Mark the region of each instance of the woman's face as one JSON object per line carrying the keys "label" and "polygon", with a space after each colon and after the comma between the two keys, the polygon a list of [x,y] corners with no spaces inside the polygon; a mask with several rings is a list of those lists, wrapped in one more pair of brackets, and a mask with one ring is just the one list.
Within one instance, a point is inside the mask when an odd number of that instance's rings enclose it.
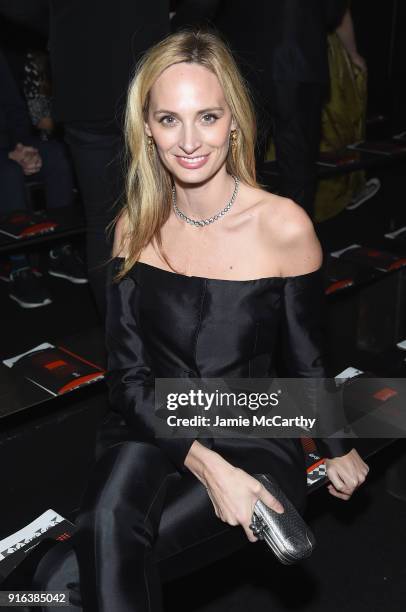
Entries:
{"label": "woman's face", "polygon": [[145,127],[147,134],[153,138],[161,161],[178,181],[186,184],[190,183],[195,184],[203,182],[212,177],[225,162],[228,153],[230,138],[230,132],[235,126],[221,86],[216,76],[203,66],[191,63],[179,63],[168,68],[158,77],[151,90],[147,121]]}

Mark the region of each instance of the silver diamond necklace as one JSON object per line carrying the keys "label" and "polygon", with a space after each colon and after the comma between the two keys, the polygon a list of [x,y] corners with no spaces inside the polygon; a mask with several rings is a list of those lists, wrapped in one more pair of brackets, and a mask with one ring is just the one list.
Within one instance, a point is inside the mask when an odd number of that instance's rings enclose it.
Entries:
{"label": "silver diamond necklace", "polygon": [[211,217],[207,219],[200,220],[196,220],[192,219],[184,214],[177,206],[176,201],[176,189],[174,184],[172,190],[172,201],[175,213],[180,218],[184,221],[196,227],[202,227],[210,224],[221,218],[229,211],[235,200],[237,196],[239,187],[239,178],[233,175],[233,178],[235,183],[235,187],[231,198],[225,207],[220,211]]}

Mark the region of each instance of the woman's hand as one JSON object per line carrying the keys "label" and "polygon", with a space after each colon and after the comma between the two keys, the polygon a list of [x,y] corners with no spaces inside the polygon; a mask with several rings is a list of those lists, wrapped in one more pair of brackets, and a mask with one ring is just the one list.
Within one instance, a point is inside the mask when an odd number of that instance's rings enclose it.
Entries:
{"label": "woman's hand", "polygon": [[252,517],[255,504],[259,499],[270,508],[279,513],[284,511],[283,507],[279,501],[274,497],[267,490],[260,482],[243,470],[228,464],[224,468],[220,468],[213,477],[208,479],[206,488],[213,505],[216,516],[226,523],[233,526],[242,525],[247,537],[250,542],[256,542],[258,539],[253,533],[249,526],[252,522]]}
{"label": "woman's hand", "polygon": [[206,448],[195,440],[184,463],[203,483],[212,502],[216,516],[224,522],[232,526],[241,525],[244,529],[249,542],[256,542],[258,538],[253,533],[249,526],[252,521],[253,509],[258,498],[269,507],[279,513],[284,511],[283,507],[277,499],[271,495],[261,483],[245,471],[232,465],[215,452]]}
{"label": "woman's hand", "polygon": [[348,500],[354,492],[365,480],[370,469],[354,448],[350,452],[343,456],[332,459],[326,459],[326,463],[327,475],[330,481],[328,488],[330,494],[344,500]]}

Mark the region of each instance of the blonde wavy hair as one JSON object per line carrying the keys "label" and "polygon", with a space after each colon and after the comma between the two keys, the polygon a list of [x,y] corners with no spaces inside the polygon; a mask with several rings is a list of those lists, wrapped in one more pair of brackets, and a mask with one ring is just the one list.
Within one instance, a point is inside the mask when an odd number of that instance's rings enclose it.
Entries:
{"label": "blonde wavy hair", "polygon": [[226,162],[227,173],[238,177],[242,182],[257,188],[254,151],[256,133],[255,118],[251,99],[246,85],[229,50],[219,37],[208,31],[183,31],[169,36],[151,48],[139,63],[134,77],[129,87],[125,119],[125,129],[127,169],[125,204],[114,223],[125,213],[126,219],[126,229],[121,242],[126,245],[125,260],[116,280],[123,277],[138,260],[141,252],[151,241],[157,243],[160,254],[169,266],[173,269],[163,251],[160,232],[171,211],[172,176],[161,161],[155,147],[149,143],[144,124],[148,116],[150,91],[154,83],[164,70],[173,65],[184,62],[197,64],[206,68],[216,75],[223,89],[226,101],[236,124],[237,136],[234,147],[230,146]]}

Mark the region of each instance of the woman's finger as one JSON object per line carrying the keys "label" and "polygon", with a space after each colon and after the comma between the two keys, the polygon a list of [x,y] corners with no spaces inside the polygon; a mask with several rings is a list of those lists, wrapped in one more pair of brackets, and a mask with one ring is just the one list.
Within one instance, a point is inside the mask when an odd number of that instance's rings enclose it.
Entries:
{"label": "woman's finger", "polygon": [[340,475],[345,485],[345,489],[348,491],[353,492],[360,486],[364,483],[366,478],[361,470],[357,470],[350,474],[346,474]]}
{"label": "woman's finger", "polygon": [[346,493],[342,493],[342,492],[336,490],[334,486],[330,484],[329,486],[328,484],[328,489],[330,494],[340,499],[347,501],[350,499],[351,495]]}
{"label": "woman's finger", "polygon": [[331,482],[336,490],[337,491],[345,495],[349,495],[351,496],[354,492],[365,480],[361,474],[357,475],[351,474],[341,471],[339,473],[334,470],[332,470],[329,475],[330,482]]}
{"label": "woman's finger", "polygon": [[258,498],[267,506],[278,513],[284,513],[284,508],[283,506],[263,485],[260,492]]}
{"label": "woman's finger", "polygon": [[334,496],[341,499],[345,500],[349,500],[351,498],[351,494],[346,492],[341,491],[337,491],[334,486],[330,484],[331,485],[328,485],[329,492]]}
{"label": "woman's finger", "polygon": [[247,538],[250,542],[254,543],[258,541],[258,539],[254,534],[250,527],[245,525],[242,525],[243,528],[246,534]]}
{"label": "woman's finger", "polygon": [[345,484],[342,479],[339,475],[335,470],[329,470],[328,473],[328,477],[331,483],[337,491],[342,491],[346,489]]}

